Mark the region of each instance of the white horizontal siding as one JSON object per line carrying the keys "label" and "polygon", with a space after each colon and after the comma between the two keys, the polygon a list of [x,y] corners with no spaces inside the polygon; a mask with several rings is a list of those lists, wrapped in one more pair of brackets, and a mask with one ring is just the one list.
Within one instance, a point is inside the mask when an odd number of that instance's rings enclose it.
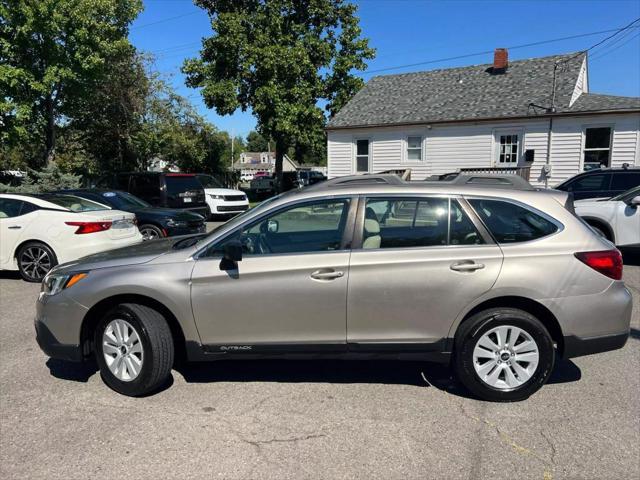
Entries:
{"label": "white horizontal siding", "polygon": [[[542,186],[544,182],[541,172],[547,156],[548,118],[507,122],[475,123],[425,126],[421,127],[390,127],[328,132],[328,155],[329,177],[353,174],[355,170],[354,143],[356,138],[370,138],[371,172],[408,168],[412,169],[412,179],[421,180],[430,175],[451,172],[461,168],[491,167],[495,165],[495,152],[494,137],[496,130],[505,131],[512,130],[524,135],[522,150],[534,150],[534,162],[531,167],[531,183]],[[603,115],[584,117],[563,117],[554,119],[550,160],[552,171],[548,184],[552,186],[580,172],[582,167],[584,127],[604,124],[613,128],[611,163],[613,167],[619,167],[624,163],[640,165],[640,114],[635,114],[621,115]],[[405,151],[407,135],[423,135],[423,162],[407,162]]]}

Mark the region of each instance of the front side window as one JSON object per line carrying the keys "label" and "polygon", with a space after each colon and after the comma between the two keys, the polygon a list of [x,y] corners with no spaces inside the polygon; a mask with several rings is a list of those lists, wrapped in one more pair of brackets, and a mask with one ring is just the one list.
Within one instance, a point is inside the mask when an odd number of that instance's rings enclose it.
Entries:
{"label": "front side window", "polygon": [[640,171],[634,172],[628,171],[630,172],[617,172],[613,174],[611,185],[611,190],[618,191],[618,190],[625,191],[635,187],[640,186]]}
{"label": "front side window", "polygon": [[528,241],[538,239],[554,233],[559,229],[554,223],[526,208],[506,201],[481,199],[468,199],[470,203],[498,243],[512,243]]}
{"label": "front side window", "polygon": [[499,142],[498,147],[498,162],[499,164],[516,166],[518,162],[519,152],[519,147],[520,135],[515,133],[513,134],[501,134],[498,138]]}
{"label": "front side window", "polygon": [[584,170],[589,170],[601,167],[609,167],[610,161],[611,127],[599,127],[595,128],[585,128],[584,162],[583,165]]}
{"label": "front side window", "polygon": [[228,242],[240,242],[245,255],[288,254],[312,252],[327,252],[340,250],[350,202],[347,198],[342,200],[328,200],[299,204],[263,217],[240,229],[219,243],[215,245],[207,252],[206,256],[221,256],[224,251],[224,245]]}
{"label": "front side window", "polygon": [[407,139],[407,161],[422,161],[422,136],[408,136]]}
{"label": "front side window", "polygon": [[370,157],[369,150],[369,140],[366,139],[356,140],[356,171],[359,173],[364,173],[369,172],[369,161]]}
{"label": "front side window", "polygon": [[363,224],[363,249],[421,247],[455,245],[469,245],[480,244],[484,241],[456,200],[451,201],[451,211],[448,198],[417,198],[413,199],[383,198],[370,198],[366,200],[365,217]]}

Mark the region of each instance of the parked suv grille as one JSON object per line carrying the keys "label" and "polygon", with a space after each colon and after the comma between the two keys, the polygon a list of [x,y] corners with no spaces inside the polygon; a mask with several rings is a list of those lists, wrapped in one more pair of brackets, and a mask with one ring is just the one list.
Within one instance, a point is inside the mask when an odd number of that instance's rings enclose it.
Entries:
{"label": "parked suv grille", "polygon": [[246,196],[244,195],[226,195],[228,196],[224,196],[224,200],[227,201],[242,201],[246,200]]}
{"label": "parked suv grille", "polygon": [[220,212],[231,212],[247,210],[248,209],[248,205],[240,205],[236,206],[218,206],[217,209]]}

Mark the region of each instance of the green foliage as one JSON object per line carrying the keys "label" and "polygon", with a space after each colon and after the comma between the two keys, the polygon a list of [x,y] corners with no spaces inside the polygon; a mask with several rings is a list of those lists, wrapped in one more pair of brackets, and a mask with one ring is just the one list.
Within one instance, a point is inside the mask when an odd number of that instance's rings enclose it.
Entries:
{"label": "green foliage", "polygon": [[205,104],[222,115],[250,108],[257,119],[259,132],[276,141],[277,170],[281,171],[282,156],[290,145],[315,146],[324,128],[326,117],[318,102],[325,101],[328,115],[334,115],[362,85],[362,80],[352,74],[353,70],[365,70],[365,60],[374,58],[374,50],[369,48],[367,39],[362,38],[358,19],[355,14],[357,7],[343,0],[313,0],[302,2],[294,0],[195,0],[196,4],[206,10],[210,16],[213,35],[203,41],[203,48],[199,58],[187,60],[182,67],[189,87],[200,88]]}
{"label": "green foliage", "polygon": [[39,171],[29,169],[27,177],[23,183],[17,186],[13,186],[0,183],[0,193],[41,193],[54,190],[80,188],[81,177],[79,176],[62,172],[56,164],[52,164]]}
{"label": "green foliage", "polygon": [[109,60],[133,49],[127,38],[129,24],[135,19],[142,7],[141,0],[0,0],[0,89],[3,93],[0,103],[0,120],[3,126],[0,142],[14,147],[27,138],[36,137],[40,148],[39,160],[51,161],[55,154],[57,128],[68,118],[73,118],[86,99],[93,95],[97,86],[106,73]]}
{"label": "green foliage", "polygon": [[254,152],[264,152],[268,151],[270,146],[268,140],[264,137],[257,131],[251,131],[247,136],[247,151]]}

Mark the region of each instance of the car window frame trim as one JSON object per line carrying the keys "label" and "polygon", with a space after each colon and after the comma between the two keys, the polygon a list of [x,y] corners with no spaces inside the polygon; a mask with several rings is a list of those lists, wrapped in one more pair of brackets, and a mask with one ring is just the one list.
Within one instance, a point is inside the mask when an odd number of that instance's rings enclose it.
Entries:
{"label": "car window frame trim", "polygon": [[[365,251],[369,252],[382,251],[412,250],[442,248],[474,248],[499,245],[497,243],[477,214],[471,207],[461,194],[444,194],[440,193],[434,194],[425,193],[415,194],[398,193],[388,194],[379,193],[371,194],[363,193],[359,195],[358,204],[358,208],[351,251]],[[362,248],[364,232],[364,225],[366,205],[367,198],[383,198],[405,199],[409,201],[415,201],[419,202],[421,198],[444,198],[448,200],[447,237],[447,245],[430,245],[424,246],[402,247],[367,249]],[[478,232],[484,240],[484,244],[474,245],[450,245],[450,238],[451,214],[451,200],[457,200],[463,211],[467,215]]]}
{"label": "car window frame trim", "polygon": [[350,252],[353,240],[356,212],[358,204],[358,195],[348,194],[309,198],[302,200],[296,200],[285,203],[266,211],[255,217],[251,218],[208,243],[191,255],[192,260],[219,260],[223,257],[221,255],[211,256],[206,256],[205,253],[213,244],[221,242],[225,240],[249,224],[258,223],[262,220],[289,208],[322,201],[341,200],[349,200],[349,205],[343,233],[340,244],[340,248],[336,250],[309,252],[299,252],[256,254],[252,254],[242,255],[249,258],[258,257],[269,257],[299,255],[341,253]]}

